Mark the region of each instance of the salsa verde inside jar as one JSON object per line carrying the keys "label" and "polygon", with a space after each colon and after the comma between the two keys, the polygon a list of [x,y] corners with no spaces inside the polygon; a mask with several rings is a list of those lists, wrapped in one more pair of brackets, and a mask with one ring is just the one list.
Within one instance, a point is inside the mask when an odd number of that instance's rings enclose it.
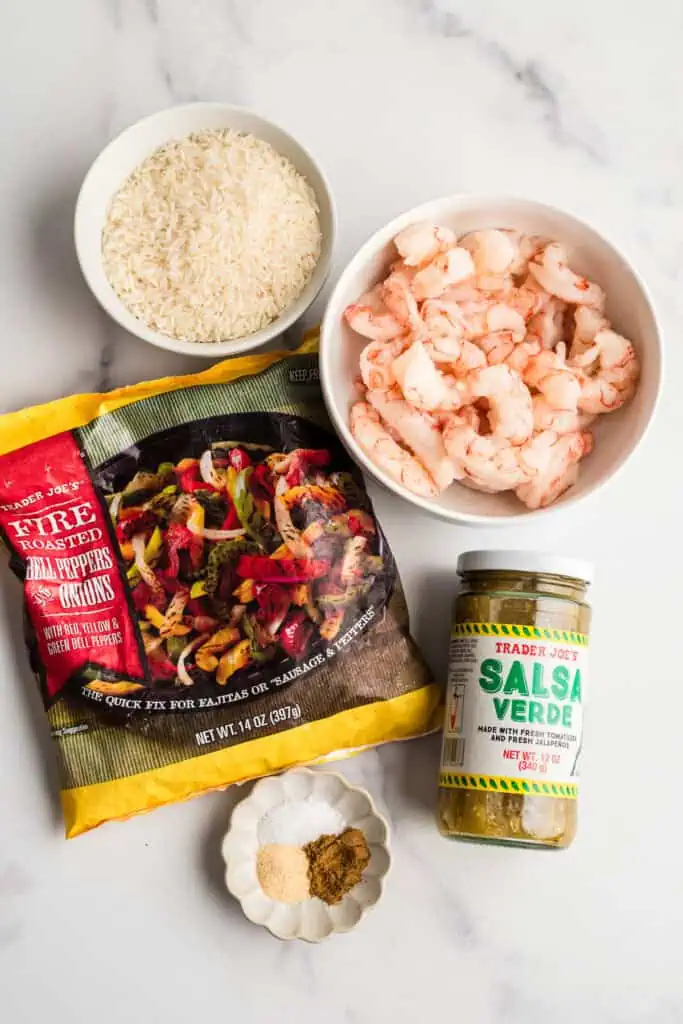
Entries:
{"label": "salsa verde inside jar", "polygon": [[438,827],[445,836],[560,848],[573,842],[577,824],[578,766],[582,740],[582,712],[586,681],[587,652],[591,610],[584,597],[594,574],[589,563],[534,551],[474,551],[461,554],[456,570],[462,581],[455,604],[451,641],[437,813]]}

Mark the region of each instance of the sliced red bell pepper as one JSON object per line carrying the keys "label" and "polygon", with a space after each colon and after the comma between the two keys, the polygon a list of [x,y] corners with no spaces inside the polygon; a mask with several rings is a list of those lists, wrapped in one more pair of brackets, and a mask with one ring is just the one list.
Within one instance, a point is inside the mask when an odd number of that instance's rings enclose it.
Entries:
{"label": "sliced red bell pepper", "polygon": [[242,555],[237,563],[236,570],[237,576],[244,579],[253,579],[257,581],[266,582],[296,583],[324,577],[329,572],[330,562],[325,559],[311,559],[307,560],[291,558],[274,559],[267,556],[253,555]]}
{"label": "sliced red bell pepper", "polygon": [[122,510],[119,516],[119,521],[116,527],[116,535],[119,542],[125,542],[129,540],[136,534],[143,533],[147,534],[152,532],[157,522],[156,518],[151,510],[142,510],[137,508],[129,510]]}
{"label": "sliced red bell pepper", "polygon": [[267,500],[271,500],[274,494],[274,486],[272,480],[272,473],[267,464],[263,462],[254,467],[250,480],[250,486],[253,494],[257,497]]}
{"label": "sliced red bell pepper", "polygon": [[162,569],[154,569],[158,579],[159,579],[167,593],[173,595],[180,589],[186,588],[186,584],[180,581],[173,573],[170,568]]}
{"label": "sliced red bell pepper", "polygon": [[307,619],[305,612],[296,610],[288,615],[280,631],[279,640],[282,649],[292,658],[299,658],[306,652],[314,626]]}
{"label": "sliced red bell pepper", "polygon": [[215,492],[219,489],[204,481],[201,477],[198,464],[195,463],[185,469],[180,471],[176,471],[177,480],[179,489],[184,492],[191,493],[198,490],[206,490]]}
{"label": "sliced red bell pepper", "polygon": [[235,447],[231,449],[230,448],[228,457],[230,464],[235,470],[239,472],[251,466],[252,462],[251,458],[245,450],[239,447]]}
{"label": "sliced red bell pepper", "polygon": [[288,588],[275,584],[257,584],[255,588],[256,598],[259,609],[255,617],[268,632],[270,636],[275,636],[283,621],[291,604],[291,594]]}
{"label": "sliced red bell pepper", "polygon": [[206,609],[202,598],[191,598],[186,605],[185,611],[188,616],[198,617],[206,615]]}
{"label": "sliced red bell pepper", "polygon": [[300,485],[304,480],[310,468],[321,468],[328,465],[331,457],[329,451],[325,450],[307,449],[298,449],[293,453],[290,466],[286,476],[287,483],[289,487]]}
{"label": "sliced red bell pepper", "polygon": [[361,517],[350,513],[347,521],[349,530],[353,536],[362,535],[367,535],[369,531],[367,523],[363,521]]}
{"label": "sliced red bell pepper", "polygon": [[133,589],[131,593],[134,606],[136,611],[143,612],[146,606],[151,604],[155,607],[164,607],[167,600],[163,594],[153,592],[149,586],[144,581],[140,581]]}
{"label": "sliced red bell pepper", "polygon": [[193,568],[197,569],[201,566],[203,554],[203,540],[190,531],[184,524],[171,522],[168,528],[165,540],[168,559],[168,566],[167,575],[177,577],[180,570],[179,552],[183,550],[188,551]]}
{"label": "sliced red bell pepper", "polygon": [[242,525],[233,504],[231,503],[226,516],[221,526],[221,530],[228,530],[239,529]]}
{"label": "sliced red bell pepper", "polygon": [[148,662],[151,674],[154,678],[163,679],[171,679],[175,677],[177,673],[176,667],[169,659],[165,658],[153,659],[149,657]]}

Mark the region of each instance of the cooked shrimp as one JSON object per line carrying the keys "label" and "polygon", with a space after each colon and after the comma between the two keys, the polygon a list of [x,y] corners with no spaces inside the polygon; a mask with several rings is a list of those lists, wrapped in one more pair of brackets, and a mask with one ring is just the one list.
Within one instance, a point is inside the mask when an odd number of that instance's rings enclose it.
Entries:
{"label": "cooked shrimp", "polygon": [[465,336],[469,340],[500,331],[511,331],[515,341],[522,341],[525,335],[525,322],[521,314],[505,303],[487,301],[483,302],[464,303],[460,306],[464,324]]}
{"label": "cooked shrimp", "polygon": [[556,242],[547,245],[529,264],[529,270],[531,274],[547,292],[567,302],[574,304],[591,306],[599,310],[604,309],[605,295],[600,286],[573,272],[568,265],[568,254],[565,246]]}
{"label": "cooked shrimp", "polygon": [[581,393],[582,386],[577,373],[566,365],[564,343],[560,343],[555,351],[545,349],[529,360],[523,374],[523,380],[529,386],[537,389],[555,409],[576,411]]}
{"label": "cooked shrimp", "polygon": [[356,333],[375,341],[389,341],[401,335],[404,331],[403,325],[393,316],[389,312],[381,299],[381,284],[360,298],[357,302],[346,307],[344,314],[348,324]]}
{"label": "cooked shrimp", "polygon": [[423,346],[431,359],[435,364],[453,364],[459,359],[462,353],[464,344],[470,344],[466,342],[464,343],[457,337],[438,337],[433,340],[423,342]]}
{"label": "cooked shrimp", "polygon": [[515,495],[531,510],[549,506],[577,482],[579,471],[578,463],[568,458],[560,459],[558,456],[558,463],[561,467],[552,476],[535,478],[522,484],[515,489]]}
{"label": "cooked shrimp", "polygon": [[609,327],[609,321],[598,311],[588,306],[577,306],[574,312],[574,330],[569,353],[570,362],[581,356],[591,348],[598,332]]}
{"label": "cooked shrimp", "polygon": [[388,388],[396,381],[392,367],[394,361],[406,347],[402,340],[397,339],[391,342],[374,341],[365,346],[360,355],[359,359],[362,382],[366,388]]}
{"label": "cooked shrimp", "polygon": [[482,436],[479,432],[479,420],[474,409],[470,407],[460,415],[452,416],[444,427],[443,442],[454,467],[456,479],[460,479],[477,489],[492,493],[512,489],[519,486],[529,478],[519,459],[519,449],[512,446],[504,438],[491,435]]}
{"label": "cooked shrimp", "polygon": [[467,340],[462,342],[460,355],[456,362],[451,365],[450,369],[456,378],[464,378],[472,371],[485,368],[487,365],[486,353],[473,342]]}
{"label": "cooked shrimp", "polygon": [[442,338],[461,338],[464,332],[464,324],[462,315],[456,302],[446,301],[442,299],[428,299],[422,304],[421,315],[427,338],[433,342]]}
{"label": "cooked shrimp", "polygon": [[543,309],[532,316],[528,323],[527,332],[527,338],[539,340],[543,349],[554,349],[557,344],[563,340],[564,334],[564,319],[567,307],[566,303],[552,296],[545,305]]}
{"label": "cooked shrimp", "polygon": [[507,233],[496,229],[487,229],[472,232],[462,237],[458,244],[471,253],[477,275],[503,275],[508,272],[515,259],[517,250],[514,243]]}
{"label": "cooked shrimp", "polygon": [[407,266],[416,267],[430,261],[439,253],[455,246],[457,242],[457,237],[450,229],[427,222],[419,222],[406,228],[395,237],[394,242],[397,250]]}
{"label": "cooked shrimp", "polygon": [[513,353],[516,346],[512,331],[500,331],[481,337],[477,339],[477,345],[485,354],[489,365],[496,365],[507,361]]}
{"label": "cooked shrimp", "polygon": [[472,370],[485,367],[487,363],[486,355],[478,345],[472,342],[455,338],[438,338],[433,341],[425,341],[423,345],[428,355],[437,366],[443,366],[445,370],[459,378],[463,377]]}
{"label": "cooked shrimp", "polygon": [[382,298],[389,312],[394,318],[405,329],[420,333],[424,327],[419,311],[417,302],[412,292],[412,288],[415,272],[406,266],[397,266],[388,276],[381,287]]}
{"label": "cooked shrimp", "polygon": [[516,290],[513,279],[509,274],[489,274],[480,275],[450,287],[440,296],[444,301],[460,303],[475,302],[507,301],[508,296],[513,294]]}
{"label": "cooked shrimp", "polygon": [[404,446],[411,450],[420,463],[425,467],[440,490],[449,486],[454,480],[455,472],[445,449],[441,433],[434,421],[428,414],[417,410],[404,400],[397,388],[390,391],[368,391],[367,400],[379,414],[383,422],[392,429],[392,434],[399,437]]}
{"label": "cooked shrimp", "polygon": [[551,298],[550,294],[543,289],[537,281],[529,275],[523,283],[506,294],[505,299],[506,304],[517,312],[527,321],[542,310]]}
{"label": "cooked shrimp", "polygon": [[438,371],[423,343],[416,341],[392,363],[392,372],[406,401],[411,403],[420,410],[451,409],[459,408],[463,403],[463,395],[455,388],[449,388],[443,374]]}
{"label": "cooked shrimp", "polygon": [[544,431],[536,435],[524,446],[520,450],[521,465],[527,470],[530,478],[515,489],[515,494],[530,510],[548,506],[575,483],[578,473],[578,461],[592,450],[592,435],[588,432],[578,432],[559,435],[553,431]]}
{"label": "cooked shrimp", "polygon": [[634,347],[630,341],[610,329],[602,329],[596,334],[593,345],[581,355],[572,360],[572,365],[583,371],[579,407],[584,412],[597,415],[613,411],[625,403],[634,393],[640,374],[640,364]]}
{"label": "cooked shrimp", "polygon": [[508,294],[513,288],[513,281],[511,276],[507,274],[488,274],[484,275],[479,275],[474,279],[477,287],[484,297],[489,297],[494,296],[498,298],[502,298]]}
{"label": "cooked shrimp", "polygon": [[355,439],[373,462],[396,481],[418,495],[432,498],[438,494],[438,488],[427,471],[416,458],[411,455],[394,440],[383,426],[379,415],[371,405],[365,402],[357,402],[352,406],[350,414],[350,428]]}
{"label": "cooked shrimp", "polygon": [[448,287],[442,294],[440,298],[446,303],[453,304],[468,302],[479,302],[490,301],[490,297],[478,286],[478,279],[473,277],[458,284]]}
{"label": "cooked shrimp", "polygon": [[526,340],[515,345],[514,350],[505,360],[506,365],[521,375],[522,377],[530,359],[541,351],[541,343],[536,339],[531,340]]}
{"label": "cooked shrimp", "polygon": [[515,247],[515,256],[508,271],[516,277],[521,277],[527,273],[529,261],[535,257],[548,243],[549,239],[538,235],[525,235],[511,229],[504,229],[504,233],[508,236]]}
{"label": "cooked shrimp", "polygon": [[438,254],[432,261],[416,272],[413,282],[413,293],[416,299],[420,300],[439,297],[450,286],[466,280],[474,275],[474,264],[470,253],[458,246]]}
{"label": "cooked shrimp", "polygon": [[576,432],[582,427],[582,416],[578,411],[569,409],[556,409],[543,394],[537,394],[532,397],[532,407],[534,431],[553,431],[559,435]]}
{"label": "cooked shrimp", "polygon": [[492,434],[514,445],[520,445],[529,439],[533,430],[533,420],[531,396],[518,374],[504,364],[496,365],[473,371],[468,377],[466,383],[472,399],[486,399],[488,403],[488,419]]}

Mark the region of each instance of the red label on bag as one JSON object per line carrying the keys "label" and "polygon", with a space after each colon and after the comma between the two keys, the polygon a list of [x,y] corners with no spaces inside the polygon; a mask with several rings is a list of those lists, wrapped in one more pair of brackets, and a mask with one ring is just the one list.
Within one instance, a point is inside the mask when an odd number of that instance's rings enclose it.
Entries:
{"label": "red label on bag", "polygon": [[73,435],[64,433],[2,456],[2,491],[4,500],[0,507],[0,524],[10,548],[25,562],[25,592],[28,611],[37,639],[41,661],[46,667],[48,695],[52,698],[75,672],[90,663],[133,679],[144,679],[135,626],[127,604],[126,587],[120,573],[106,518]]}

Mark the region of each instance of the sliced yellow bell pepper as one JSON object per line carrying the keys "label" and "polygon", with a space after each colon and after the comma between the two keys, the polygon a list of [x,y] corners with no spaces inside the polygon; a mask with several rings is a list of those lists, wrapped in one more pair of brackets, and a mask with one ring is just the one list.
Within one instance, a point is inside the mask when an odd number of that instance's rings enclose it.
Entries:
{"label": "sliced yellow bell pepper", "polygon": [[253,579],[244,579],[233,592],[233,596],[237,598],[241,604],[247,604],[254,600],[255,600],[254,581]]}
{"label": "sliced yellow bell pepper", "polygon": [[124,695],[133,693],[143,689],[145,685],[131,681],[116,681],[118,682],[97,679],[86,684],[86,689],[108,695]]}
{"label": "sliced yellow bell pepper", "polygon": [[232,675],[241,669],[247,666],[250,660],[250,649],[251,643],[249,639],[245,639],[238,643],[221,657],[216,674],[216,682],[220,685],[224,685]]}

